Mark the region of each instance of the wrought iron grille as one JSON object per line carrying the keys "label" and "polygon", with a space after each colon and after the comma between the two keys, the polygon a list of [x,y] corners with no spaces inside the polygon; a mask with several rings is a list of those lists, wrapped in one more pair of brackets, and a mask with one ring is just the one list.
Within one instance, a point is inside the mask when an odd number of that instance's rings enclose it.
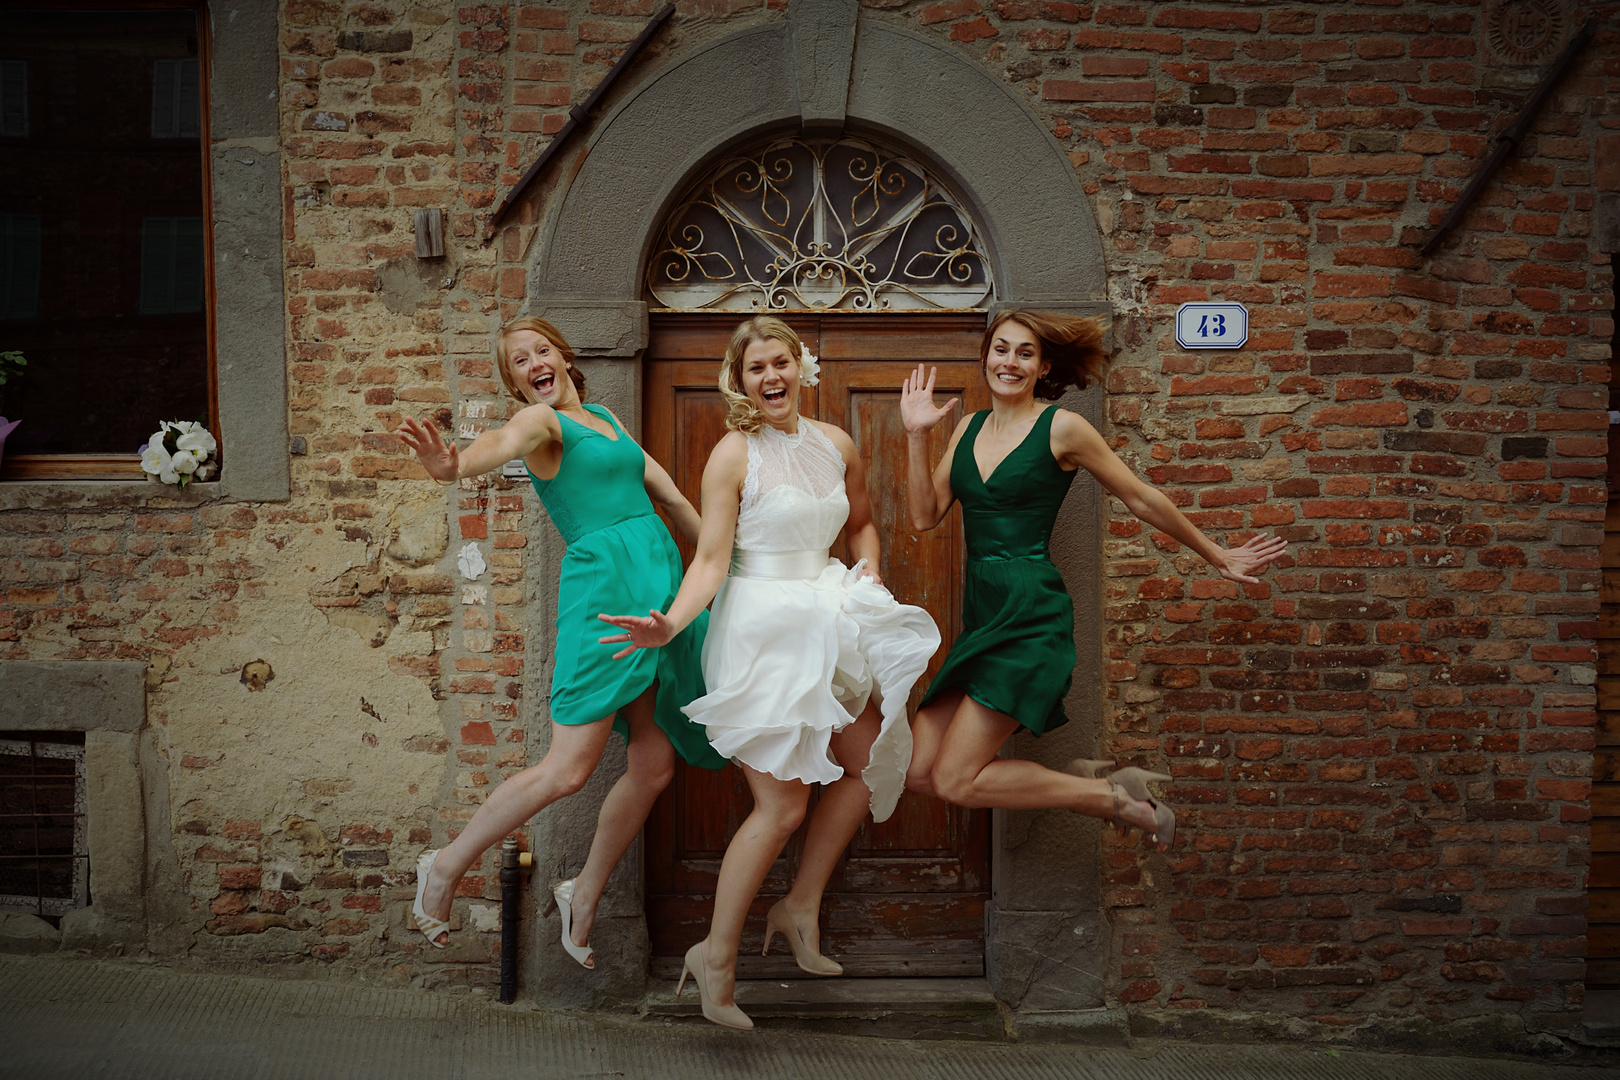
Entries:
{"label": "wrought iron grille", "polygon": [[84,734],[80,732],[18,733],[0,733],[0,910],[29,912],[55,921],[65,913],[88,905],[88,859],[85,832]]}
{"label": "wrought iron grille", "polygon": [[904,154],[855,137],[826,141],[780,138],[763,147],[728,157],[707,175],[666,220],[647,270],[647,285],[657,304],[667,309],[747,311],[838,310],[862,312],[980,308],[992,297],[995,283],[970,214],[928,170]]}

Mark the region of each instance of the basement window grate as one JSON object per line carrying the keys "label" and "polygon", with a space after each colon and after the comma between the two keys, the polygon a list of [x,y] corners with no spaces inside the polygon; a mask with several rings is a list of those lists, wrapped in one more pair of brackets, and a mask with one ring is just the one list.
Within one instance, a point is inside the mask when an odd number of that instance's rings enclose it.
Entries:
{"label": "basement window grate", "polygon": [[32,913],[56,924],[66,913],[89,905],[84,754],[84,732],[0,732],[0,910]]}

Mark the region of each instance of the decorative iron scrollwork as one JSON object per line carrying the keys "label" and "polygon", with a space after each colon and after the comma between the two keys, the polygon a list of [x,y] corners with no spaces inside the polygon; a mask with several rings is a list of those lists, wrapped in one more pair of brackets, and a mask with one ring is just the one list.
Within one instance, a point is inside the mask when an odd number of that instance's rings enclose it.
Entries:
{"label": "decorative iron scrollwork", "polygon": [[817,142],[785,137],[756,150],[729,156],[707,175],[665,221],[647,271],[648,289],[661,307],[683,310],[771,311],[810,310],[875,311],[969,309],[984,306],[993,293],[993,279],[972,219],[948,191],[914,159],[857,138]]}

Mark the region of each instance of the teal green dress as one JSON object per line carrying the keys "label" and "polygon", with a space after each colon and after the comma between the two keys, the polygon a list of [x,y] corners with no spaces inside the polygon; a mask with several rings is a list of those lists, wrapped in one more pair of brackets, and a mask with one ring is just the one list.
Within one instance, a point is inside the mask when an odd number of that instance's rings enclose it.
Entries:
{"label": "teal green dress", "polygon": [[1060,574],[1050,559],[1049,548],[1054,521],[1076,473],[1063,470],[1050,452],[1050,430],[1058,408],[1050,406],[1036,420],[1026,438],[997,467],[987,482],[982,480],[974,454],[975,441],[990,412],[976,412],[957,445],[950,472],[952,490],[961,505],[967,552],[962,615],[963,627],[923,699],[925,706],[945,691],[958,689],[988,708],[1009,716],[1038,736],[1068,721],[1062,708],[1077,657],[1073,640],[1073,605]]}
{"label": "teal green dress", "polygon": [[[728,763],[709,746],[704,729],[688,720],[681,708],[705,693],[700,657],[708,620],[706,611],[663,649],[638,650],[620,661],[612,658],[621,647],[598,642],[614,628],[598,619],[598,614],[644,614],[650,609],[669,610],[684,572],[676,545],[644,489],[645,454],[601,406],[587,404],[584,408],[611,424],[619,437],[612,439],[559,413],[563,450],[559,473],[549,481],[530,474],[535,489],[567,546],[560,573],[550,719],[566,726],[600,721],[634,700],[657,679],[655,719],[681,757],[690,764],[718,770]],[[628,724],[616,714],[612,726],[628,739]]]}

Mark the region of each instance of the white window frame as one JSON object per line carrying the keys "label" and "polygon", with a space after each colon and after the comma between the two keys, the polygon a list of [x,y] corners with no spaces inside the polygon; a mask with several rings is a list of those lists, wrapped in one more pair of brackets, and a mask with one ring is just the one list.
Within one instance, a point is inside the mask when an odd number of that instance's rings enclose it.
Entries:
{"label": "white window frame", "polygon": [[195,58],[157,59],[153,67],[152,134],[153,139],[194,139],[200,137],[201,109],[199,61]]}

